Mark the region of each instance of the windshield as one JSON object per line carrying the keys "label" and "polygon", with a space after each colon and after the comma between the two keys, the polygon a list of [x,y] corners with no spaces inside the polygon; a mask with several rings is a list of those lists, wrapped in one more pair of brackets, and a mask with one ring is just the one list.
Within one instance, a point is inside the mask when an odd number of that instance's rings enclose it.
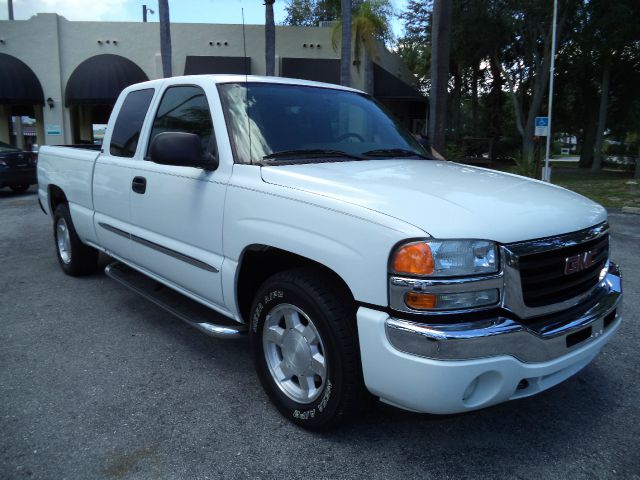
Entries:
{"label": "windshield", "polygon": [[0,152],[4,153],[13,152],[20,152],[21,150],[9,144],[0,141]]}
{"label": "windshield", "polygon": [[264,163],[275,164],[296,161],[342,161],[402,157],[425,158],[427,154],[409,132],[392,118],[376,101],[364,94],[328,88],[266,83],[229,83],[218,85],[221,96],[232,143],[235,148],[236,161],[242,163]]}

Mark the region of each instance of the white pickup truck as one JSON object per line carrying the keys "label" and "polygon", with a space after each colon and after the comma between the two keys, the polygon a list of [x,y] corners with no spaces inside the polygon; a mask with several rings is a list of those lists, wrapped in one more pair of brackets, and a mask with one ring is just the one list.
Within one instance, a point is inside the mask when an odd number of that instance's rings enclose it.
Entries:
{"label": "white pickup truck", "polygon": [[58,260],[66,274],[81,275],[95,271],[99,251],[115,259],[105,272],[209,335],[232,338],[247,333],[259,378],[273,402],[291,421],[311,429],[328,428],[354,416],[373,398],[411,411],[444,414],[468,411],[535,394],[569,378],[592,361],[621,324],[621,278],[617,266],[610,261],[607,216],[604,208],[577,194],[555,186],[509,174],[434,159],[372,97],[350,88],[281,78],[209,75],[170,78],[133,85],[123,91],[116,104],[100,151],[65,147],[42,147],[38,165],[39,199],[44,212],[51,216]]}

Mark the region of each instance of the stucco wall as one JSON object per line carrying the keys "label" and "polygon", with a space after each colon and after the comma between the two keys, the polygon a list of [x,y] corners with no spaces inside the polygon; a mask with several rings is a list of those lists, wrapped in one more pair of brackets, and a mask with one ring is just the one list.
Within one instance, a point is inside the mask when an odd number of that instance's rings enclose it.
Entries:
{"label": "stucco wall", "polygon": [[[0,21],[0,52],[15,56],[30,67],[41,82],[45,99],[52,98],[55,104],[53,108],[44,107],[44,123],[48,125],[60,125],[63,129],[63,136],[46,135],[46,144],[68,143],[72,142],[70,110],[64,106],[64,87],[76,67],[85,60],[93,56],[107,53],[120,55],[136,63],[150,79],[161,78],[160,44],[158,23],[126,22],[73,22],[54,14],[39,14],[26,21]],[[187,55],[228,56],[244,56],[242,25],[200,24],[171,24],[172,46],[172,67],[174,75],[183,75]],[[332,48],[332,28],[297,27],[277,26],[276,31],[276,74],[280,73],[280,59],[284,57],[311,58],[339,58],[339,50]],[[251,60],[252,74],[263,75],[265,71],[264,27],[260,25],[245,25],[246,51]],[[411,77],[400,57],[381,46],[374,57],[375,61],[407,82],[411,82]],[[365,89],[364,68],[352,66],[352,87]]]}

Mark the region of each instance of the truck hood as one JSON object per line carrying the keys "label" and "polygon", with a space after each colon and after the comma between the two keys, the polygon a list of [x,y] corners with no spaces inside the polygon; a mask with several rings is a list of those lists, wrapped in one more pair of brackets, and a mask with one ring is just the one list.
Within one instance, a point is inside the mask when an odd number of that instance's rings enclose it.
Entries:
{"label": "truck hood", "polygon": [[604,208],[581,195],[553,185],[510,174],[443,161],[395,160],[373,160],[261,167],[262,179],[267,183],[304,191],[355,205],[394,217],[417,227],[436,238],[474,238],[494,240],[503,243],[527,240],[577,231],[605,221],[607,216]]}

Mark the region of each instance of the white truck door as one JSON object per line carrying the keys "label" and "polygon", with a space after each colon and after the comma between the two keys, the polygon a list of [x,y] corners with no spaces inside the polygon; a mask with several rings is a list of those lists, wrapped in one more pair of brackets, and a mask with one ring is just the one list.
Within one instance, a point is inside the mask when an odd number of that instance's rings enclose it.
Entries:
{"label": "white truck door", "polygon": [[[146,185],[143,191],[131,192],[132,238],[132,252],[136,264],[186,290],[193,295],[220,306],[224,306],[220,271],[223,259],[222,240],[222,227],[224,203],[226,188],[231,172],[231,165],[221,163],[216,170],[205,170],[191,167],[156,164],[149,160],[136,161],[133,177]],[[215,155],[217,151],[211,111],[213,102],[208,98],[203,87],[196,85],[168,84],[153,112],[153,122],[145,146],[147,150],[156,135],[163,132],[184,132],[197,134],[200,138],[204,149]],[[219,104],[219,100],[214,90],[212,96]]]}
{"label": "white truck door", "polygon": [[110,133],[105,140],[102,151],[96,162],[93,178],[94,224],[99,244],[113,255],[130,261],[131,255],[130,225],[131,221],[130,208],[130,195],[132,191],[131,169],[138,146],[138,142],[145,118],[155,92],[153,88],[131,91],[120,98],[115,108],[116,113],[114,125],[110,125]]}

